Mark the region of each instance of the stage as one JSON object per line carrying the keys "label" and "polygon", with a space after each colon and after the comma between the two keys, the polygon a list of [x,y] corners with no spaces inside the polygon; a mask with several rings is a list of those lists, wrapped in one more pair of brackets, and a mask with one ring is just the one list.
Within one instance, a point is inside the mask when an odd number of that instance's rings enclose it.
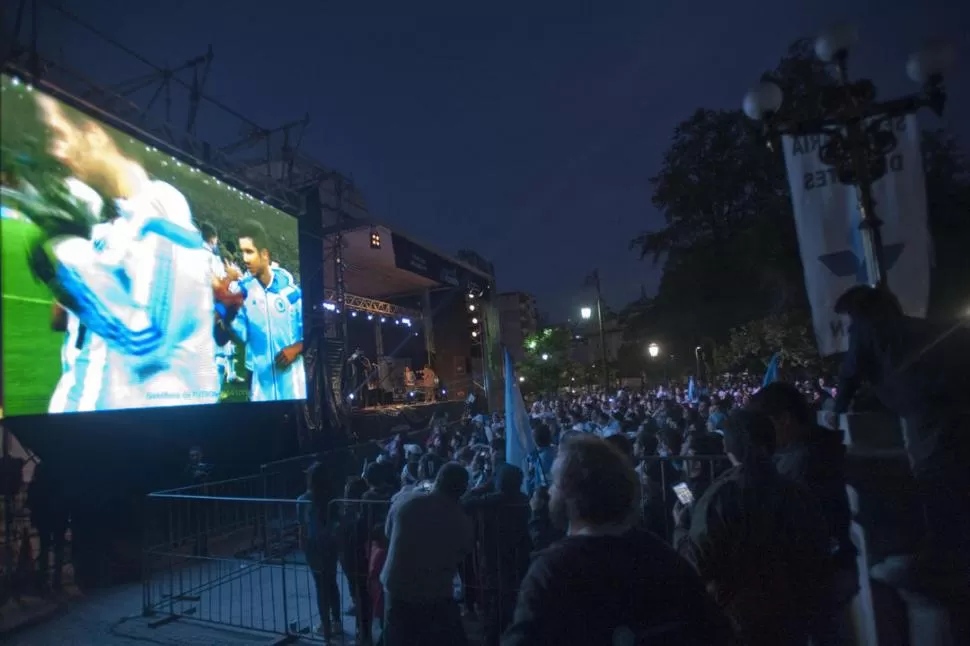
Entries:
{"label": "stage", "polygon": [[355,410],[350,415],[350,429],[360,442],[385,439],[398,432],[413,433],[427,428],[433,418],[439,419],[444,418],[449,422],[454,422],[460,419],[465,407],[464,401],[440,401],[378,406]]}

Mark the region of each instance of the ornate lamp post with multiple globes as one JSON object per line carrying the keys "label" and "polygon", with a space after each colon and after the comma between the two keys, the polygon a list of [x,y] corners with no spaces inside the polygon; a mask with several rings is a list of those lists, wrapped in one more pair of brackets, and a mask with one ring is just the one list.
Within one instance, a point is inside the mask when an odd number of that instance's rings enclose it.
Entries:
{"label": "ornate lamp post with multiple globes", "polygon": [[927,107],[938,115],[942,114],[946,98],[942,76],[953,60],[953,48],[937,42],[912,55],[906,66],[908,77],[922,86],[920,92],[887,101],[877,101],[875,87],[869,79],[850,81],[847,70],[848,55],[858,36],[855,27],[842,24],[830,27],[817,38],[814,49],[817,57],[832,68],[837,83],[822,90],[813,109],[787,114],[784,120],[777,115],[784,101],[782,89],[774,83],[763,81],[745,95],[742,108],[748,117],[762,122],[769,147],[779,135],[823,135],[826,139],[819,152],[821,161],[835,169],[839,182],[857,187],[865,261],[869,279],[873,285],[886,288],[886,279],[880,225],[872,194],[872,184],[887,173],[887,157],[896,146],[896,138],[891,126],[894,120]]}

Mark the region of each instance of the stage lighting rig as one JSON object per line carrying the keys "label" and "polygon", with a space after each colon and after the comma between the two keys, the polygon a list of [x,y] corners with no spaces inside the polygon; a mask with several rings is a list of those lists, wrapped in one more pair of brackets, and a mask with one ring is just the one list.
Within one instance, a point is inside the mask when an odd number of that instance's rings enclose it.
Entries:
{"label": "stage lighting rig", "polygon": [[372,227],[370,233],[370,248],[376,250],[381,248],[381,237],[379,232],[376,227]]}

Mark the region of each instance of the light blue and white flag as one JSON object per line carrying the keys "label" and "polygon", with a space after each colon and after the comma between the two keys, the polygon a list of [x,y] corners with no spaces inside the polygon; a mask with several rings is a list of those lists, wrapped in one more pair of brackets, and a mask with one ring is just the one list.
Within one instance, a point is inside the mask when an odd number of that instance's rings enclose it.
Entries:
{"label": "light blue and white flag", "polygon": [[772,357],[767,368],[763,381],[762,388],[774,382],[779,381],[780,377],[779,370],[781,358],[781,352],[776,352]]}
{"label": "light blue and white flag", "polygon": [[[535,455],[536,449],[532,436],[530,421],[519,386],[511,358],[507,350],[504,351],[505,370],[506,462],[525,471],[527,458]],[[524,479],[522,488],[524,494],[527,490],[527,479]]]}
{"label": "light blue and white flag", "polygon": [[688,383],[688,389],[687,393],[688,401],[692,403],[696,401],[696,384],[694,376],[690,376]]}
{"label": "light blue and white flag", "polygon": [[[848,350],[848,321],[833,312],[835,301],[850,286],[870,283],[866,266],[856,186],[839,183],[837,170],[821,162],[819,153],[828,138],[817,135],[783,137],[783,146],[807,291],[812,309],[813,325],[820,352],[824,356]],[[889,286],[908,316],[925,317],[928,305],[931,242],[927,222],[927,202],[921,151],[921,131],[915,115],[893,119],[885,128],[892,130],[897,145],[886,156],[886,174],[871,185],[876,214],[882,222],[883,256]]]}

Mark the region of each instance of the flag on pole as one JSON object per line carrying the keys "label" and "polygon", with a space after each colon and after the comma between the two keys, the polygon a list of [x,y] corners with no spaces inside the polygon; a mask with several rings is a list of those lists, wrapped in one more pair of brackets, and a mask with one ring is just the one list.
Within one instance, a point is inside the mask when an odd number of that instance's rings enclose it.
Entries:
{"label": "flag on pole", "polygon": [[687,395],[688,397],[688,401],[692,402],[696,402],[696,385],[694,377],[690,375],[688,385],[688,391]]}
{"label": "flag on pole", "polygon": [[[506,459],[507,463],[524,470],[528,456],[535,455],[536,449],[532,437],[530,421],[513,367],[512,359],[506,349],[504,353],[505,369],[505,413]],[[523,480],[523,493],[526,493],[528,482]]]}
{"label": "flag on pole", "polygon": [[781,358],[781,352],[776,352],[772,357],[767,368],[763,381],[762,388],[774,382],[779,381],[780,377],[779,370]]}
{"label": "flag on pole", "polygon": [[[820,352],[825,357],[848,349],[848,319],[833,312],[836,300],[850,286],[870,283],[860,228],[859,199],[856,186],[840,183],[835,170],[822,161],[819,150],[829,141],[826,135],[784,136],[783,146],[807,294],[811,305],[814,329]],[[921,146],[921,130],[916,114],[894,119],[888,126],[895,138],[896,146],[885,154],[886,173],[872,183],[872,192],[882,227],[884,270],[892,293],[897,297],[906,315],[922,318],[926,316],[930,290],[931,242],[927,220],[927,200]]]}

